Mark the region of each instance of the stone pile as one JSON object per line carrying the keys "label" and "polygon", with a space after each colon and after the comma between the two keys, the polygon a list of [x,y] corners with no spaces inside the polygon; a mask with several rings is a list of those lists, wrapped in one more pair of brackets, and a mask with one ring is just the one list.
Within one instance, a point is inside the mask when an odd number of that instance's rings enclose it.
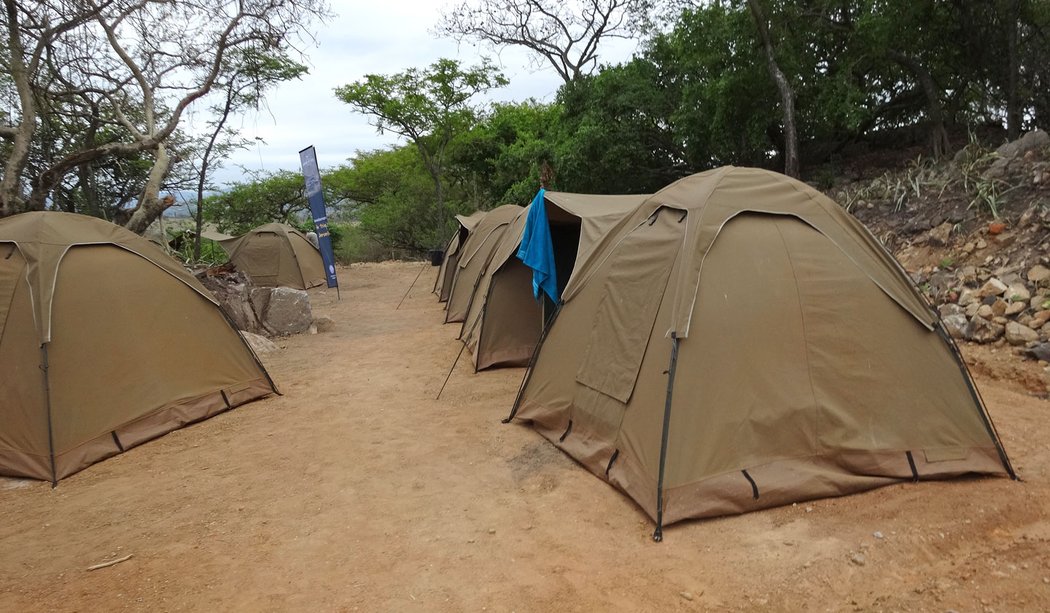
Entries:
{"label": "stone pile", "polygon": [[306,291],[284,287],[255,287],[243,273],[224,267],[217,267],[195,273],[197,277],[207,289],[211,291],[236,327],[244,332],[269,336],[283,336],[315,330],[309,295]]}
{"label": "stone pile", "polygon": [[[920,281],[920,286],[943,299],[938,309],[946,329],[955,338],[980,343],[1006,343],[1039,352],[1050,350],[1050,345],[1040,348],[1050,340],[1050,268],[1042,264],[1037,264],[1022,272],[1001,272],[997,275],[973,266],[966,266],[954,271],[939,271]],[[947,286],[947,290],[936,291]]]}

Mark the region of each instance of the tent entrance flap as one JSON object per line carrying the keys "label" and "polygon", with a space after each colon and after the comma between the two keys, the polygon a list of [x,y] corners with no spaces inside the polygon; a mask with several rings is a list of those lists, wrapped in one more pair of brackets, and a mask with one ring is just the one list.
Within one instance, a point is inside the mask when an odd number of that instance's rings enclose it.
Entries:
{"label": "tent entrance flap", "polygon": [[665,208],[658,211],[652,223],[641,224],[625,238],[604,265],[606,271],[603,289],[586,349],[576,376],[577,382],[625,403],[631,398],[661,302],[657,297],[662,296],[681,245],[685,224],[679,223],[682,212]]}

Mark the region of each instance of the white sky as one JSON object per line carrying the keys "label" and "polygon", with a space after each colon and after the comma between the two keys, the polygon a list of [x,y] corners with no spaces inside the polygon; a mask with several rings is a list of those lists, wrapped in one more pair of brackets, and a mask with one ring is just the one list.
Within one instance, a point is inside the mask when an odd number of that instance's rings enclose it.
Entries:
{"label": "white sky", "polygon": [[[379,135],[366,116],[354,112],[350,106],[336,99],[333,88],[360,80],[367,74],[394,74],[412,67],[425,67],[440,58],[453,58],[468,66],[478,63],[482,52],[467,42],[459,46],[454,40],[437,38],[429,32],[438,22],[442,7],[451,4],[445,0],[331,0],[335,17],[317,28],[317,46],[308,50],[310,73],[300,80],[283,84],[267,96],[267,108],[242,118],[238,124],[243,136],[250,140],[261,138],[253,148],[233,154],[215,178],[222,183],[238,180],[242,174],[238,165],[251,169],[300,171],[298,150],[314,144],[321,169],[342,165],[355,151],[380,148],[397,142],[392,134]],[[532,67],[524,50],[508,49],[497,56],[491,51],[485,51],[501,69],[510,82],[509,86],[490,92],[488,99],[499,101],[552,100],[561,82],[551,67]],[[619,63],[630,57],[636,46],[633,41],[610,39],[599,49],[599,63]]]}

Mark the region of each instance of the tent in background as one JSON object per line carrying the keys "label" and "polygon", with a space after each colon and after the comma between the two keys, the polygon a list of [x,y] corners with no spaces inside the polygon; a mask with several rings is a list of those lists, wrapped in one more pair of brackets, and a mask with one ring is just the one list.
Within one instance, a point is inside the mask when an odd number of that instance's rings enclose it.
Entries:
{"label": "tent in background", "polygon": [[230,324],[212,295],[188,272],[144,238],[100,219],[59,212],[32,212],[0,220],[0,373],[0,474],[58,481],[100,460],[192,422],[276,392],[272,381],[247,344]]}
{"label": "tent in background", "polygon": [[[475,370],[496,366],[519,366],[527,364],[542,333],[544,320],[542,303],[533,296],[533,272],[517,255],[530,217],[526,208],[510,225],[479,280],[461,331],[461,337],[471,351]],[[563,288],[571,276],[575,262],[584,260],[600,237],[612,226],[645,200],[649,195],[592,195],[544,191],[543,200],[548,227],[534,232],[546,231],[550,236],[556,266],[555,281]]]}
{"label": "tent in background", "polygon": [[516,205],[503,205],[487,212],[461,247],[461,254],[456,264],[454,277],[446,306],[446,314],[445,323],[463,321],[478,280],[492,254],[509,225],[523,208]]}
{"label": "tent in background", "polygon": [[469,235],[485,216],[488,211],[477,211],[468,216],[457,215],[456,219],[459,225],[446,247],[443,259],[435,283],[434,292],[438,294],[439,302],[446,302],[451,291],[458,262],[462,252],[462,247],[465,243]]}
{"label": "tent in background", "polygon": [[512,412],[598,476],[626,492],[657,522],[654,538],[661,538],[663,525],[685,519],[737,513],[814,498],[847,494],[907,480],[947,478],[970,473],[1013,476],[1012,468],[966,368],[938,318],[894,259],[866,229],[832,200],[801,182],[765,170],[725,167],[680,180],[653,195],[611,229],[577,266],[562,295],[563,302],[528,372]]}
{"label": "tent in background", "polygon": [[320,252],[301,232],[285,224],[269,223],[258,227],[238,237],[218,241],[228,255],[238,270],[247,274],[256,286],[280,286],[305,289],[324,284],[326,280],[324,265]]}

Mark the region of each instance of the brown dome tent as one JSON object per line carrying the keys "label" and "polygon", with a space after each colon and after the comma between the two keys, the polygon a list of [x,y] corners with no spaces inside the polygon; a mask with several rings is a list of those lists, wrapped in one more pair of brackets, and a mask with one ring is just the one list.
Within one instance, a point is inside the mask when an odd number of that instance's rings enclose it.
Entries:
{"label": "brown dome tent", "polygon": [[765,170],[725,167],[683,179],[654,194],[601,239],[592,253],[578,267],[562,295],[563,301],[521,389],[511,416],[525,421],[597,475],[626,492],[657,523],[654,538],[661,538],[663,525],[685,519],[737,513],[814,498],[842,495],[902,481],[947,478],[970,473],[1014,476],[986,410],[948,334],[900,266],[864,227],[831,200],[801,182]]}
{"label": "brown dome tent", "polygon": [[[527,206],[509,226],[478,281],[461,332],[461,337],[471,351],[475,370],[498,366],[522,366],[528,363],[543,330],[543,309],[533,294],[532,271],[516,257],[525,229],[528,210]],[[544,202],[556,257],[560,264],[561,287],[567,282],[576,261],[583,261],[599,238],[622,217],[639,205],[649,195],[591,195],[544,191]]]}
{"label": "brown dome tent", "polygon": [[444,255],[435,284],[434,292],[438,294],[439,302],[446,302],[451,292],[455,273],[458,268],[457,264],[462,253],[462,248],[470,234],[477,226],[488,211],[477,211],[469,216],[457,215],[456,219],[459,225],[446,247]]}
{"label": "brown dome tent", "polygon": [[57,481],[101,460],[184,425],[277,391],[264,368],[230,324],[209,292],[177,263],[145,239],[100,219],[58,212],[32,212],[0,220],[0,373],[0,474]]}
{"label": "brown dome tent", "polygon": [[319,250],[299,231],[285,224],[269,223],[258,227],[240,236],[219,242],[239,271],[245,272],[256,286],[279,286],[305,289],[324,284],[326,279],[323,261]]}
{"label": "brown dome tent", "polygon": [[477,282],[484,268],[509,225],[523,208],[516,205],[503,205],[487,212],[463,244],[462,251],[457,263],[451,289],[447,303],[445,323],[463,321]]}

